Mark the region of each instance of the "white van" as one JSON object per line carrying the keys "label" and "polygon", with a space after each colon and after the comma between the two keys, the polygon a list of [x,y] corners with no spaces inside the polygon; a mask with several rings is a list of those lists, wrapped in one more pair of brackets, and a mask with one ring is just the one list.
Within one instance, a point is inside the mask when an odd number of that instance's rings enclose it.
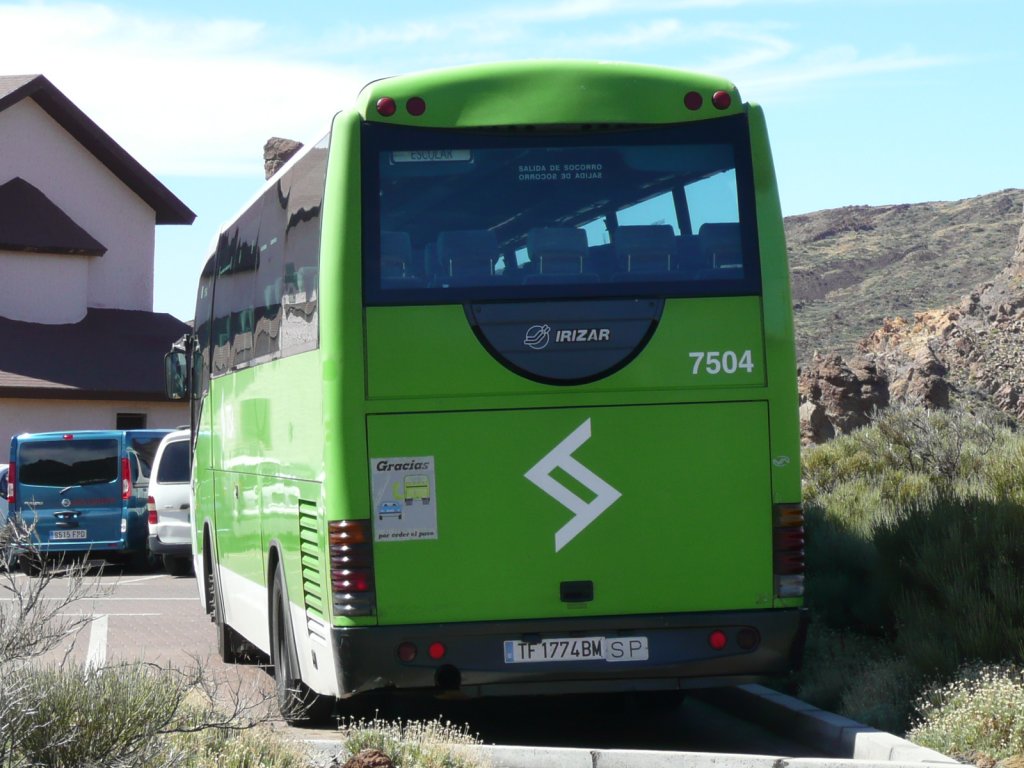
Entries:
{"label": "white van", "polygon": [[161,557],[165,568],[169,574],[177,576],[189,575],[192,571],[191,519],[189,454],[190,450],[190,431],[178,430],[167,435],[162,441],[156,453],[149,485],[148,509],[149,517],[149,550],[153,555]]}

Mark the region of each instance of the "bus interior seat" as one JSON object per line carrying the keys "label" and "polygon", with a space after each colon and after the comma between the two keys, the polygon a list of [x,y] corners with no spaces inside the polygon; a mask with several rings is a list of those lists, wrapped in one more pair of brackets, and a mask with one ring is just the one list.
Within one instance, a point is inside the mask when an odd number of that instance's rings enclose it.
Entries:
{"label": "bus interior seat", "polygon": [[380,235],[380,269],[382,278],[400,278],[409,276],[411,271],[411,261],[412,251],[410,238],[408,232],[381,230]]}
{"label": "bus interior seat", "polygon": [[699,236],[701,253],[706,265],[716,271],[721,270],[742,270],[743,260],[739,223],[705,223],[700,227]]}
{"label": "bus interior seat", "polygon": [[587,237],[584,231],[575,227],[532,228],[527,235],[527,252],[531,264],[536,264],[536,275],[581,275],[584,270],[584,261],[588,250]]}
{"label": "bus interior seat", "polygon": [[616,259],[614,247],[611,243],[606,243],[593,246],[589,248],[587,260],[589,270],[594,272],[606,278],[611,276],[617,272]]}
{"label": "bus interior seat", "polygon": [[672,225],[618,226],[614,233],[613,241],[620,271],[631,274],[666,272],[671,270],[673,257],[676,249],[674,231]]}
{"label": "bus interior seat", "polygon": [[487,230],[455,230],[439,232],[437,242],[437,255],[443,276],[442,281],[448,284],[475,284],[492,282],[494,278],[494,266],[499,256],[498,243],[494,232]]}
{"label": "bus interior seat", "polygon": [[711,265],[705,262],[701,250],[699,236],[691,234],[676,235],[675,242],[675,254],[673,262],[673,268],[684,273],[691,274]]}
{"label": "bus interior seat", "polygon": [[415,287],[424,283],[414,261],[410,237],[408,232],[382,230],[380,234],[380,256],[381,284],[383,288],[387,289]]}

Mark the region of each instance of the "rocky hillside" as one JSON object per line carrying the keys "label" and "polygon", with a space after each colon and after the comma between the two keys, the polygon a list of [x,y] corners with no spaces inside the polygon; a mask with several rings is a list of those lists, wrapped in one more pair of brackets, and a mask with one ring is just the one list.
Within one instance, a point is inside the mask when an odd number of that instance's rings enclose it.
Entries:
{"label": "rocky hillside", "polygon": [[973,287],[990,280],[1008,263],[1021,222],[1024,190],[1007,190],[967,200],[878,207],[846,207],[786,218],[785,223],[792,275],[798,359],[807,364],[815,352],[853,354],[859,340],[879,327],[886,317],[910,317],[915,312],[954,304]]}
{"label": "rocky hillside", "polygon": [[[942,244],[945,259],[964,263],[963,253],[977,249],[977,258],[990,270],[987,279],[968,290],[959,289],[960,298],[945,302],[935,301],[932,306],[946,307],[907,313],[893,312],[844,354],[815,352],[803,360],[800,382],[802,428],[805,442],[819,442],[868,422],[872,409],[894,403],[921,403],[931,407],[945,407],[955,400],[995,407],[1017,420],[1024,421],[1024,227],[1021,223],[1021,191],[1012,190],[956,203],[926,204],[931,210],[917,212],[933,218],[936,234],[919,233],[934,255],[922,261],[910,250],[900,260],[916,267],[891,274],[889,281],[890,302],[902,301],[900,297],[926,291],[930,277],[933,291],[956,290],[953,275],[975,274],[976,264],[959,263],[953,270],[937,267],[938,244]],[[884,218],[901,234],[881,233],[883,241],[905,240],[907,230],[897,212],[917,207],[870,209],[876,233]],[[1000,254],[984,252],[984,242],[994,249],[1012,222],[1015,235]],[[831,292],[818,301],[841,308],[834,311],[840,317],[851,311]],[[841,209],[852,213],[848,220],[836,215],[837,221],[865,221],[852,214],[865,209]],[[967,244],[957,244],[953,232],[961,232]],[[854,229],[838,236],[855,238]],[[885,258],[875,251],[883,267]]]}

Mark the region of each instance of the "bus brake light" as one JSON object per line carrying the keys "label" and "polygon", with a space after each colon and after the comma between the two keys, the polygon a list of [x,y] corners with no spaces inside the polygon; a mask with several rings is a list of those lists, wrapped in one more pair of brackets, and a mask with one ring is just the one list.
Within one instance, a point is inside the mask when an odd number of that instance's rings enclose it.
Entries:
{"label": "bus brake light", "polygon": [[374,573],[369,520],[328,522],[328,537],[330,560],[330,578],[335,616],[369,616],[375,613]]}
{"label": "bus brake light", "polygon": [[417,97],[411,97],[406,103],[406,108],[409,114],[417,117],[422,115],[426,110],[426,104],[423,98]]}
{"label": "bus brake light", "polygon": [[773,509],[773,567],[776,598],[802,597],[804,590],[805,556],[805,534],[803,509],[801,504],[776,504]]}

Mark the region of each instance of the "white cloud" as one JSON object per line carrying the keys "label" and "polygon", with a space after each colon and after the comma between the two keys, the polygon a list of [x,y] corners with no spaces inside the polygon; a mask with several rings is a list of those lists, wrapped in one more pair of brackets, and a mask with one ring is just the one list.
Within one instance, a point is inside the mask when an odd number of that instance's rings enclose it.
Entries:
{"label": "white cloud", "polygon": [[327,128],[334,111],[348,106],[361,86],[370,79],[417,69],[472,62],[530,58],[615,58],[725,74],[748,91],[782,96],[795,85],[949,64],[949,60],[904,49],[867,55],[850,46],[800,50],[793,41],[796,31],[771,20],[739,24],[728,10],[736,6],[765,5],[761,0],[636,0],[628,5],[614,0],[557,0],[476,7],[473,13],[430,14],[379,24],[332,27],[327,20],[314,32],[242,18],[199,19],[120,10],[98,3],[58,3],[0,4],[0,26],[6,37],[0,52],[0,74],[43,73],[141,163],[158,175],[252,175],[262,172],[262,143],[273,134],[308,141]]}
{"label": "white cloud", "polygon": [[0,72],[12,74],[42,73],[154,174],[213,175],[250,174],[262,168],[262,143],[273,134],[307,141],[328,128],[333,112],[346,105],[366,79],[342,68],[286,57],[272,46],[262,23],[222,19],[209,21],[172,21],[119,13],[97,3],[63,5],[0,6],[0,27],[6,31],[4,48],[0,49]]}
{"label": "white cloud", "polygon": [[[950,66],[956,64],[959,58],[951,56],[932,56],[920,54],[909,48],[872,56],[865,56],[853,46],[836,46],[803,55],[791,60],[782,61],[775,69],[762,69],[754,66],[745,74],[744,81],[747,89],[756,89],[761,94],[772,93],[775,97],[794,92],[794,88],[812,83],[837,81],[896,72]],[[742,69],[741,62],[723,62],[722,65]]]}

